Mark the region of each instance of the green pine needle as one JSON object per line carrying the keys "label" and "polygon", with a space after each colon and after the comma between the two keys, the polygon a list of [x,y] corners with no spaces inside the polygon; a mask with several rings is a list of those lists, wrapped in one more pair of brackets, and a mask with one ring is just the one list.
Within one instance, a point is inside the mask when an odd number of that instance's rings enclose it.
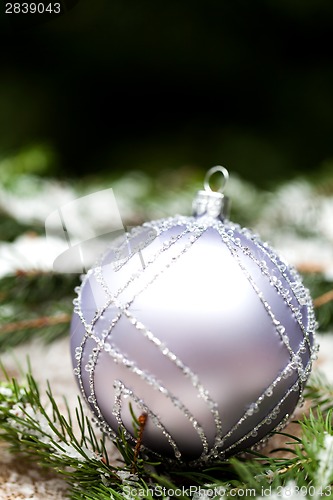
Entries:
{"label": "green pine needle", "polygon": [[0,279],[0,352],[35,338],[40,338],[47,342],[51,342],[68,333],[72,310],[72,302],[74,295],[74,287],[79,284],[79,275],[35,272],[25,272],[21,271],[14,275],[6,276]]}
{"label": "green pine needle", "polygon": [[[147,456],[140,452],[133,472],[134,451],[121,432],[114,443],[120,452],[123,463],[119,466],[110,464],[105,445],[105,437],[99,437],[85,413],[79,398],[74,417],[67,406],[66,415],[61,412],[49,386],[43,398],[48,403],[43,405],[38,385],[30,372],[22,384],[5,374],[5,381],[0,384],[0,439],[8,442],[12,451],[22,453],[45,468],[54,470],[68,481],[70,498],[74,500],[84,499],[98,500],[147,498],[152,500],[172,498],[194,499],[207,498],[220,498],[225,495],[240,498],[246,495],[260,497],[266,492],[308,491],[308,498],[333,497],[333,433],[332,422],[333,404],[328,405],[333,389],[322,377],[314,375],[310,380],[306,394],[306,401],[311,407],[309,413],[299,424],[300,436],[280,432],[285,439],[285,450],[290,452],[287,458],[263,455],[258,452],[249,452],[246,458],[234,457],[198,471],[184,466],[173,467],[161,462],[151,462]],[[139,426],[138,418],[131,408],[134,429],[133,434],[138,436]],[[73,429],[74,419],[78,425],[78,436]]]}

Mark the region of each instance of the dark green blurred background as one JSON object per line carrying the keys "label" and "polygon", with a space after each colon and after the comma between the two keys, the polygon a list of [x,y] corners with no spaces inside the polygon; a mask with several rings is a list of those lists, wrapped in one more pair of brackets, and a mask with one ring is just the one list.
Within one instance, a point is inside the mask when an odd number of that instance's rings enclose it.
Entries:
{"label": "dark green blurred background", "polygon": [[45,17],[10,18],[1,13],[0,159],[35,146],[45,148],[50,158],[47,174],[62,176],[80,176],[84,174],[112,171],[115,175],[128,170],[142,169],[152,174],[164,169],[189,167],[205,170],[218,162],[263,187],[302,173],[313,175],[321,171],[333,176],[333,58],[332,54],[333,2],[329,0],[201,0],[166,1],[138,0],[81,0],[62,16],[45,23]]}

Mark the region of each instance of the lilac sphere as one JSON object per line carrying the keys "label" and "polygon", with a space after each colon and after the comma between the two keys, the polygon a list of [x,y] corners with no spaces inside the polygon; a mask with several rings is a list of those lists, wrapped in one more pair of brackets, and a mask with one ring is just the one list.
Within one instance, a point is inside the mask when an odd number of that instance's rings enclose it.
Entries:
{"label": "lilac sphere", "polygon": [[96,266],[87,273],[78,292],[71,328],[71,347],[74,370],[81,392],[94,413],[103,431],[114,437],[121,426],[129,441],[134,441],[130,403],[136,415],[147,414],[147,420],[143,435],[143,447],[163,458],[199,465],[232,455],[263,441],[272,431],[283,427],[293,412],[301,396],[316,350],[314,337],[316,323],[311,299],[297,272],[278,257],[270,247],[247,229],[218,216],[206,207],[193,217],[180,216],[147,223],[135,229],[113,245]]}

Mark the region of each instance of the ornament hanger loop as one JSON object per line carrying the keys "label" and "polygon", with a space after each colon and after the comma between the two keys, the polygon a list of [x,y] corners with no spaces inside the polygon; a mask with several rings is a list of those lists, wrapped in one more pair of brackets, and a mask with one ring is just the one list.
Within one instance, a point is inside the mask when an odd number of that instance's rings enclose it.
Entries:
{"label": "ornament hanger loop", "polygon": [[[229,174],[227,169],[224,167],[219,165],[211,168],[207,171],[204,181],[204,187],[205,191],[223,193],[225,187],[229,178]],[[222,180],[220,188],[217,191],[212,189],[210,182],[213,175],[218,172],[222,174]]]}

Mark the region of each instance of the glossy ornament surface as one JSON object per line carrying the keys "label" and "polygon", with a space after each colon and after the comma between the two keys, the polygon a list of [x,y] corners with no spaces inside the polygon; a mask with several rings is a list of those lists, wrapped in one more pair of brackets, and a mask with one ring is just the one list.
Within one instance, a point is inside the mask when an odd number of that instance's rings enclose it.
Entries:
{"label": "glossy ornament surface", "polygon": [[[143,435],[143,446],[163,458],[199,465],[237,453],[263,440],[272,431],[285,425],[299,401],[317,349],[314,338],[316,323],[311,299],[297,272],[247,228],[242,228],[225,217],[227,201],[223,194],[211,190],[207,180],[204,191],[199,192],[194,203],[194,217],[180,216],[149,222],[133,230],[113,245],[96,266],[86,274],[78,291],[71,327],[71,345],[74,370],[81,391],[103,431],[114,437],[120,425],[134,444],[130,402],[136,415],[147,414],[147,421]],[[227,175],[223,167],[214,167],[209,174],[219,171]]]}

